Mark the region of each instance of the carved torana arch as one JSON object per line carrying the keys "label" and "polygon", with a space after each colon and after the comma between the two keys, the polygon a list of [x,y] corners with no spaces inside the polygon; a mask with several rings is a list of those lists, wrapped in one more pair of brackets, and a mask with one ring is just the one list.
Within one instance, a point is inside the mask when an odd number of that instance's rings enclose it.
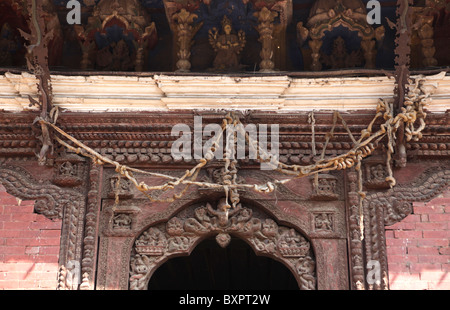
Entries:
{"label": "carved torana arch", "polygon": [[187,255],[203,240],[213,235],[220,246],[225,247],[231,242],[231,235],[240,238],[249,244],[257,255],[267,256],[283,263],[292,272],[298,283],[300,290],[316,290],[316,264],[311,243],[298,231],[294,228],[280,225],[273,219],[259,209],[244,207],[240,204],[234,209],[228,211],[223,207],[226,203],[225,199],[221,199],[215,208],[209,203],[202,205],[194,205],[180,212],[165,222],[151,226],[137,236],[131,252],[129,286],[130,290],[142,290],[148,288],[148,283],[155,270],[166,261],[173,257]]}

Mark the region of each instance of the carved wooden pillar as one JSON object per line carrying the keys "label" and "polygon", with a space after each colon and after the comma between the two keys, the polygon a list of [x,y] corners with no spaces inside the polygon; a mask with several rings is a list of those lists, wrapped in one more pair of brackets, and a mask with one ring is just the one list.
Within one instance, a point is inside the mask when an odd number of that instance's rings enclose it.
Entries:
{"label": "carved wooden pillar", "polygon": [[421,9],[415,8],[414,15],[413,20],[414,18],[414,27],[420,42],[422,60],[421,64],[426,67],[435,66],[437,65],[437,61],[434,57],[436,51],[434,44],[434,31],[433,27],[434,15],[426,15]]}
{"label": "carved wooden pillar", "polygon": [[274,26],[273,23],[274,19],[278,16],[278,13],[271,11],[264,6],[260,11],[253,13],[258,20],[258,24],[257,29],[259,33],[259,41],[263,45],[260,54],[261,58],[260,67],[260,71],[271,71],[276,67],[272,59],[273,55],[273,30]]}
{"label": "carved wooden pillar", "polygon": [[98,228],[99,214],[101,205],[102,181],[103,167],[96,165],[91,162],[90,164],[89,177],[89,181],[86,206],[85,227],[83,243],[83,256],[81,264],[81,270],[82,282],[80,286],[80,290],[89,290],[95,288],[95,273],[97,266],[96,262],[98,242]]}
{"label": "carved wooden pillar", "polygon": [[[372,290],[389,289],[387,257],[386,248],[385,232],[384,225],[385,226],[383,204],[375,202],[374,203],[366,204],[364,210],[364,235],[366,259],[367,262],[373,262],[380,268],[376,270],[379,281],[375,281],[368,283],[368,289]],[[367,279],[369,279],[369,270],[366,270]]]}
{"label": "carved wooden pillar", "polygon": [[353,167],[347,173],[347,207],[349,234],[350,265],[351,287],[352,289],[361,290],[365,290],[365,276],[363,254],[363,245],[361,235],[361,225],[359,205],[360,196],[358,193],[358,174]]}
{"label": "carved wooden pillar", "polygon": [[192,13],[182,8],[180,11],[172,15],[172,19],[176,26],[175,30],[176,34],[176,38],[178,45],[178,53],[177,51],[178,60],[176,64],[177,71],[186,72],[190,71],[191,65],[190,60],[191,52],[191,48],[194,43],[192,39],[202,25],[204,23],[201,23],[194,25],[194,20],[198,18],[198,15]]}

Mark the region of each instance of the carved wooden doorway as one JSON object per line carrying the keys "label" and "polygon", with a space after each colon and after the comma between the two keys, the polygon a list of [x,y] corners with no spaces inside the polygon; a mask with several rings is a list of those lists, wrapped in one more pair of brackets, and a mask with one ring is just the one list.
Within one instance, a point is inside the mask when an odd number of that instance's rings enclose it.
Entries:
{"label": "carved wooden doorway", "polygon": [[230,244],[225,248],[220,247],[212,237],[201,242],[189,256],[172,258],[158,268],[150,279],[148,287],[149,290],[168,290],[172,289],[181,290],[293,290],[299,290],[297,281],[291,271],[281,263],[268,257],[256,255],[249,245],[239,238],[232,238]]}
{"label": "carved wooden doorway", "polygon": [[277,224],[276,221],[260,210],[239,204],[237,208],[227,212],[222,208],[226,202],[223,198],[216,203],[207,203],[186,208],[165,222],[150,226],[140,233],[134,241],[131,251],[130,266],[129,288],[133,290],[140,290],[147,289],[149,281],[157,269],[168,260],[175,257],[190,255],[197,245],[206,239],[214,238],[218,245],[225,249],[229,245],[233,237],[239,238],[246,242],[254,251],[257,255],[269,257],[280,262],[291,271],[300,289],[316,289],[317,284],[316,275],[316,266],[313,249],[310,242],[295,228]]}

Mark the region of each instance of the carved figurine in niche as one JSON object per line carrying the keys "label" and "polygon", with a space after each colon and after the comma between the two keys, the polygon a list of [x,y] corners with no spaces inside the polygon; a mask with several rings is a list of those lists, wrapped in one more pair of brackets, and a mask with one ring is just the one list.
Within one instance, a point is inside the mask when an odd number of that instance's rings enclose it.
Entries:
{"label": "carved figurine in niche", "polygon": [[215,27],[209,30],[209,41],[211,45],[216,53],[216,56],[213,64],[214,70],[225,71],[231,71],[240,69],[239,56],[243,49],[246,43],[245,34],[243,30],[239,30],[237,34],[233,33],[232,22],[227,16],[224,16],[222,23],[222,27],[223,33],[219,35],[219,31]]}
{"label": "carved figurine in niche", "polygon": [[125,71],[133,69],[134,65],[133,56],[130,55],[130,52],[126,42],[123,40],[119,40],[121,41],[111,43],[111,44],[98,51],[97,56],[97,64],[100,68],[104,70],[119,71]]}
{"label": "carved figurine in niche", "polygon": [[333,69],[350,68],[354,67],[358,67],[362,65],[364,60],[363,56],[360,50],[355,50],[347,53],[347,49],[345,41],[342,37],[338,36],[333,42],[333,46],[332,51],[330,55],[323,54],[322,56],[324,64],[331,67]]}
{"label": "carved figurine in niche", "polygon": [[319,213],[321,214],[316,214],[314,219],[315,229],[317,231],[332,231],[333,229],[333,215],[329,213]]}
{"label": "carved figurine in niche", "polygon": [[72,176],[77,175],[77,166],[68,161],[64,162],[59,166],[59,172],[61,176]]}
{"label": "carved figurine in niche", "polygon": [[131,229],[131,226],[132,220],[130,215],[125,213],[120,213],[116,215],[115,215],[113,219],[113,229]]}

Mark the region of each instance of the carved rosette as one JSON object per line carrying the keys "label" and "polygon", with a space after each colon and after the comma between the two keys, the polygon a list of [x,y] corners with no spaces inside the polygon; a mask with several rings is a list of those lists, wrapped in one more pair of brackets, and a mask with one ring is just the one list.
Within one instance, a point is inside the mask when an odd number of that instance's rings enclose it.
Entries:
{"label": "carved rosette", "polygon": [[285,263],[294,272],[301,289],[316,289],[315,263],[310,242],[303,237],[299,232],[292,228],[278,225],[273,219],[267,217],[263,214],[252,209],[244,207],[239,203],[236,208],[227,211],[221,207],[227,202],[223,199],[218,202],[217,208],[213,208],[210,203],[196,208],[187,216],[179,215],[173,217],[165,223],[151,227],[142,233],[135,241],[131,257],[130,276],[129,281],[130,289],[145,289],[152,273],[157,267],[159,263],[174,255],[187,254],[203,239],[212,235],[216,235],[216,240],[221,247],[225,247],[231,242],[231,236],[239,237],[249,243],[258,254],[264,254],[278,259]]}

